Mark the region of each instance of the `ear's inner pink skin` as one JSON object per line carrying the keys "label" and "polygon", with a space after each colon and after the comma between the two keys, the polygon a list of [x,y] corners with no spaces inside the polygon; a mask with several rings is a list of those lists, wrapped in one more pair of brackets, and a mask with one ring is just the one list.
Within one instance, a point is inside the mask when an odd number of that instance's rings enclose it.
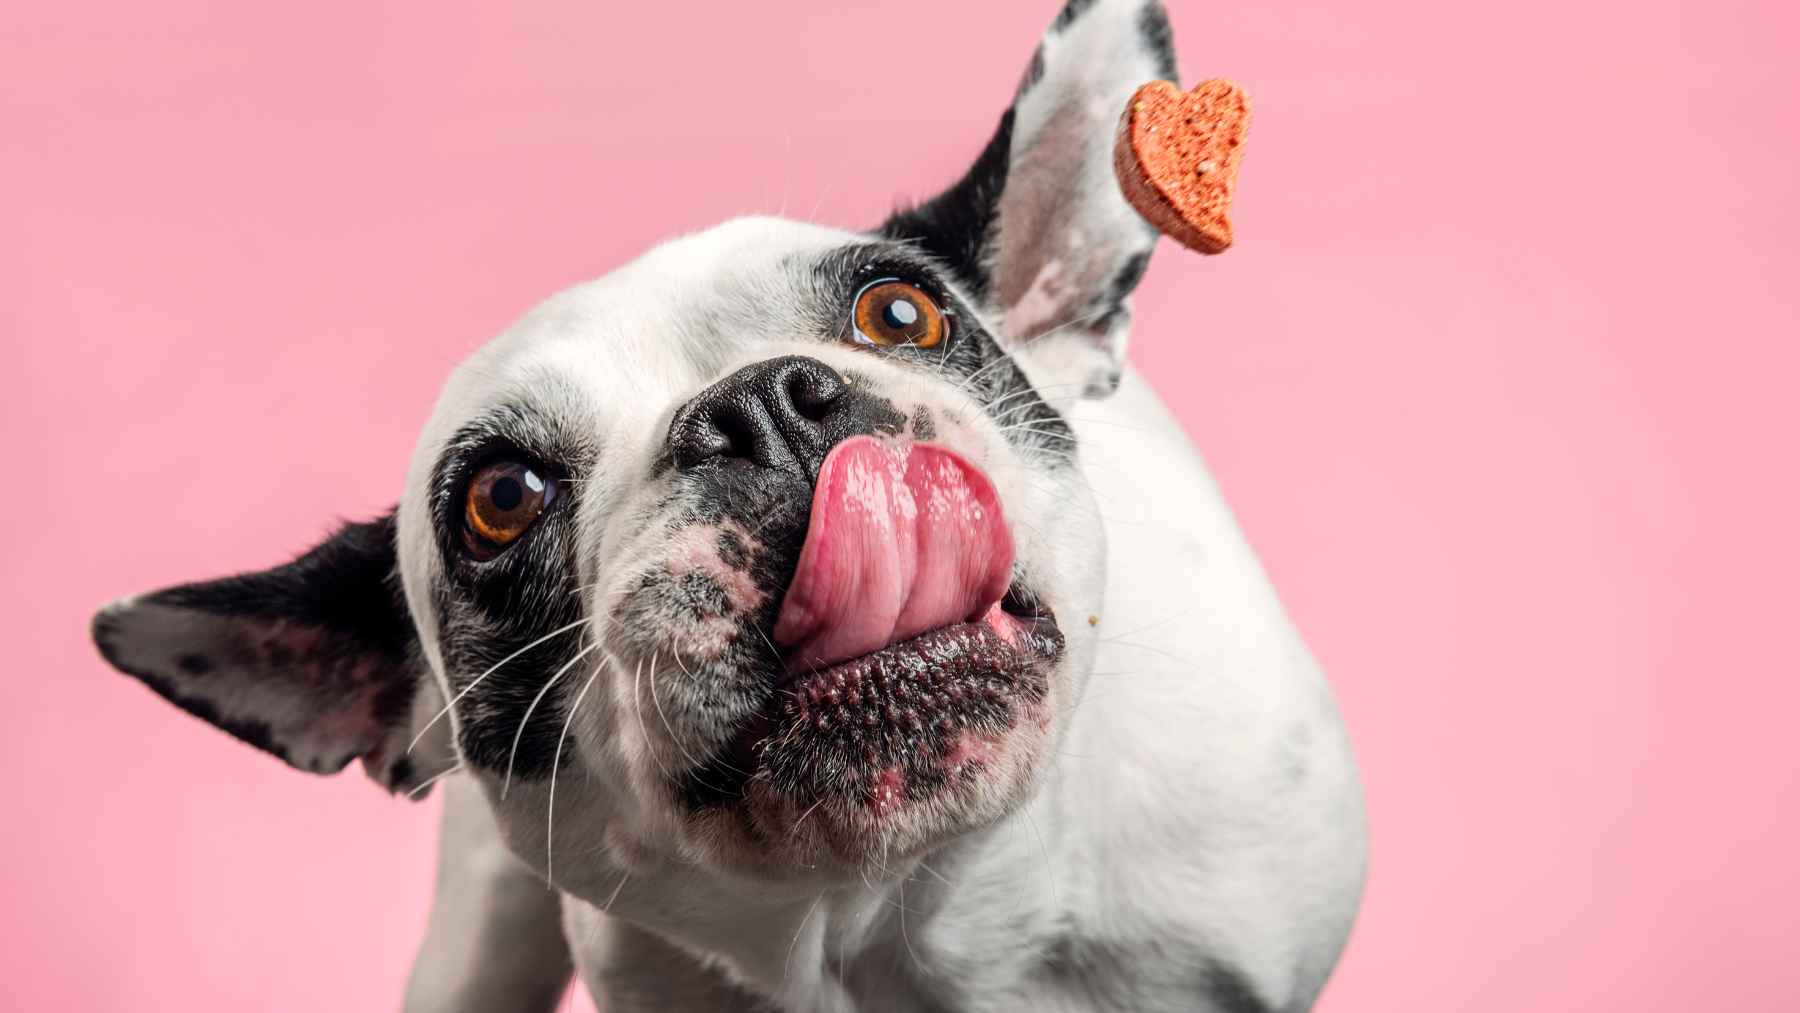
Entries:
{"label": "ear's inner pink skin", "polygon": [[1010,583],[1014,549],[996,492],[983,472],[958,454],[934,444],[892,442],[861,435],[842,442],[827,455],[817,479],[806,540],[774,629],[775,642],[786,651],[791,669],[817,668],[858,657],[938,627],[980,619],[1004,597]]}

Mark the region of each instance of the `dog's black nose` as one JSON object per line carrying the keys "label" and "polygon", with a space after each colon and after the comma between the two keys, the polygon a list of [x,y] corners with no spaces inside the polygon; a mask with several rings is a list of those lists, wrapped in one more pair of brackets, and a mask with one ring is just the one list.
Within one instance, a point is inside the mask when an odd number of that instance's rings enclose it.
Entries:
{"label": "dog's black nose", "polygon": [[809,477],[816,474],[825,454],[838,442],[869,427],[844,378],[826,364],[805,356],[785,356],[748,365],[709,387],[676,412],[667,438],[671,456],[677,468],[687,469],[717,459],[741,459],[771,470],[800,466]]}

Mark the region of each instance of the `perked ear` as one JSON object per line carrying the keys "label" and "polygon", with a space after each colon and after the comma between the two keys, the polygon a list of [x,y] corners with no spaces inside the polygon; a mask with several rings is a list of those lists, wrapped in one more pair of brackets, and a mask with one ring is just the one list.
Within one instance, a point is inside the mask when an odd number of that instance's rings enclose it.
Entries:
{"label": "perked ear", "polygon": [[1127,204],[1116,181],[1111,155],[1117,128],[1131,94],[1149,80],[1177,78],[1167,14],[1158,0],[1068,0],[1041,40],[998,130],[965,177],[933,200],[894,215],[879,232],[918,243],[952,267],[990,313],[1000,318],[1003,344],[1027,361],[1035,380],[1079,385],[1088,396],[1106,396],[1117,386],[1130,324],[1129,297],[1145,270],[1158,233]]}
{"label": "perked ear", "polygon": [[439,696],[423,677],[414,628],[395,581],[394,523],[391,515],[375,522],[350,524],[287,566],[207,582],[183,585],[116,601],[92,619],[92,637],[105,659],[180,708],[304,771],[332,774],[359,757],[372,778],[392,790],[412,792],[447,761],[408,754],[417,715]]}

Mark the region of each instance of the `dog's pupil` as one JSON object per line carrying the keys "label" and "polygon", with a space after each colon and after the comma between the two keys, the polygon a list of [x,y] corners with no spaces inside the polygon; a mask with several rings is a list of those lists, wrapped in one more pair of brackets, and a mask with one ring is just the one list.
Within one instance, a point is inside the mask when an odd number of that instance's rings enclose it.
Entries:
{"label": "dog's pupil", "polygon": [[897,298],[887,304],[883,311],[883,322],[888,326],[897,330],[902,330],[911,326],[918,321],[919,313],[917,307],[907,300]]}
{"label": "dog's pupil", "polygon": [[496,480],[490,491],[490,498],[494,505],[503,511],[510,511],[518,507],[523,499],[523,490],[518,480],[509,477]]}

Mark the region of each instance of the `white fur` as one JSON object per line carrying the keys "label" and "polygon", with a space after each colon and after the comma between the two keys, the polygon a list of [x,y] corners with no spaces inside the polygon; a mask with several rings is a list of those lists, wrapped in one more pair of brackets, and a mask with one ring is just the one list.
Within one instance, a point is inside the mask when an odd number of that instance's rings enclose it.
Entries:
{"label": "white fur", "polygon": [[[679,813],[630,789],[654,781],[675,758],[643,713],[642,677],[603,669],[569,734],[589,775],[561,777],[553,832],[545,824],[549,788],[515,784],[503,801],[492,784],[450,792],[451,809],[490,807],[483,818],[452,815],[444,862],[505,878],[549,871],[562,893],[562,914],[575,964],[595,993],[657,997],[655,1008],[672,1008],[668,967],[686,967],[702,1004],[745,992],[793,1010],[1092,1008],[1195,1009],[1194,970],[1225,961],[1277,1009],[1311,1000],[1344,941],[1359,893],[1363,863],[1361,803],[1351,758],[1326,687],[1189,442],[1144,383],[1128,369],[1116,397],[1070,408],[1091,498],[1079,487],[1051,488],[977,417],[955,438],[989,468],[1017,529],[1021,559],[1045,572],[1076,663],[1058,708],[1061,735],[1027,807],[991,826],[859,877],[756,881],[718,863],[684,834]],[[749,252],[820,250],[853,237],[790,222],[743,220],[663,247],[607,278],[553,298],[456,373],[426,430],[400,512],[402,570],[410,601],[424,602],[438,562],[422,510],[423,479],[447,434],[483,405],[554,375],[564,393],[556,410],[591,415],[608,469],[639,470],[666,428],[669,408],[725,367],[798,348],[832,363],[875,373],[884,388],[953,410],[962,396],[946,385],[846,349],[769,337],[717,355],[724,366],[702,369],[709,355],[682,342],[698,332],[693,316],[744,285],[776,284],[774,271],[745,266]],[[632,567],[631,492],[600,474],[583,477],[599,493],[585,502],[596,609],[602,611],[611,576]],[[1111,978],[1085,971],[1076,982],[1045,973],[1044,957],[1072,936],[1126,954],[1157,953],[1168,981],[1126,961]],[[470,945],[436,917],[421,967],[459,966],[434,950]],[[442,676],[430,610],[414,606],[427,655]],[[461,851],[495,854],[504,845],[517,863],[468,859]],[[493,933],[492,919],[475,910],[469,932]],[[433,973],[420,970],[413,994],[426,995]]]}

